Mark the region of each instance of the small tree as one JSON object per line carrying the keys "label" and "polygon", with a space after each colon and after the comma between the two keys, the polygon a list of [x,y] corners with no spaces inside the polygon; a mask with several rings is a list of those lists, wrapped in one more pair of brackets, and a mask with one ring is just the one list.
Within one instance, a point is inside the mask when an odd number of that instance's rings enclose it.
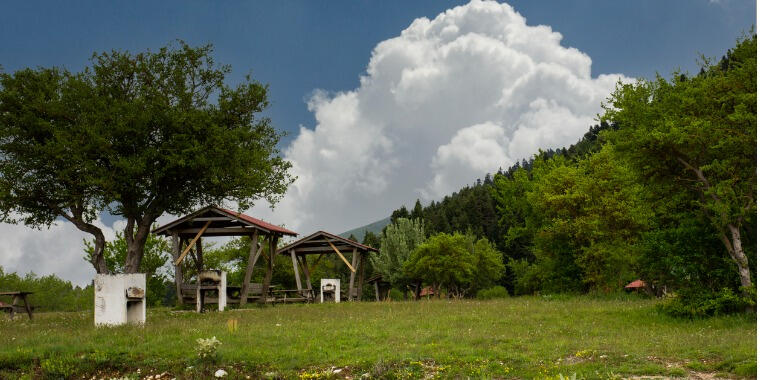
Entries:
{"label": "small tree", "polygon": [[485,238],[476,239],[473,235],[468,235],[468,248],[472,253],[475,259],[475,275],[468,287],[468,293],[474,294],[479,290],[491,287],[497,283],[505,274],[505,266],[502,253],[493,247],[493,245]]}
{"label": "small tree", "polygon": [[425,240],[424,227],[422,221],[400,218],[388,226],[380,239],[380,246],[378,255],[371,255],[370,258],[373,268],[383,275],[383,278],[394,286],[401,287],[408,285],[412,283],[412,279],[405,275],[403,268],[405,263],[414,249]]}
{"label": "small tree", "polygon": [[0,76],[0,221],[19,222],[36,227],[49,225],[61,216],[95,237],[92,261],[98,274],[109,272],[102,253],[106,243],[102,231],[91,222],[104,210],[127,219],[124,234],[127,250],[123,269],[127,274],[139,271],[151,226],[162,213],[182,214],[201,204],[235,201],[242,209],[263,198],[274,204],[293,180],[287,172],[291,165],[280,157],[276,146],[280,137],[268,119],[257,116],[267,105],[267,87],[247,77],[244,83],[231,87],[224,83],[231,67],[215,65],[210,45],[194,48],[180,42],[157,51],[134,54],[116,51],[93,55],[91,66],[76,75],[56,68],[27,69]]}
{"label": "small tree", "polygon": [[431,285],[438,291],[445,286],[448,294],[458,297],[462,297],[466,288],[472,283],[477,269],[477,259],[475,254],[467,248],[472,244],[465,235],[458,233],[451,235],[442,233],[430,237],[427,241],[416,248],[404,265],[404,272],[411,278],[417,278]]}

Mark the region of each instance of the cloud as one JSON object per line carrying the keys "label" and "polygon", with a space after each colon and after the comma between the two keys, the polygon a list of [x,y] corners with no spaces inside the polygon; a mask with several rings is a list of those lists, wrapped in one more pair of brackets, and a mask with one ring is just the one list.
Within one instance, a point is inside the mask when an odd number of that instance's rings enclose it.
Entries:
{"label": "cloud", "polygon": [[[41,276],[52,274],[81,286],[87,285],[94,276],[95,272],[93,266],[84,260],[84,248],[83,239],[92,240],[92,236],[77,229],[73,224],[63,221],[58,221],[52,226],[38,230],[21,225],[0,224],[0,264],[5,272],[17,272],[22,275],[31,272]],[[111,227],[104,225],[99,219],[92,223],[102,229],[107,240],[112,240],[115,236],[115,230],[123,230],[124,222],[118,220]]]}
{"label": "cloud", "polygon": [[591,76],[591,58],[577,49],[561,45],[562,35],[545,25],[531,26],[510,5],[487,1],[475,1],[449,10],[432,19],[418,18],[398,36],[376,44],[358,89],[332,94],[317,90],[307,104],[317,120],[313,129],[302,127],[298,136],[285,151],[286,158],[294,163],[294,173],[299,177],[281,203],[271,213],[264,204],[251,211],[305,233],[318,229],[340,232],[384,217],[401,204],[409,204],[419,197],[426,201],[441,197],[501,167],[506,167],[543,149],[562,147],[577,141],[594,121],[601,104],[613,89],[618,79],[631,80],[619,74]]}

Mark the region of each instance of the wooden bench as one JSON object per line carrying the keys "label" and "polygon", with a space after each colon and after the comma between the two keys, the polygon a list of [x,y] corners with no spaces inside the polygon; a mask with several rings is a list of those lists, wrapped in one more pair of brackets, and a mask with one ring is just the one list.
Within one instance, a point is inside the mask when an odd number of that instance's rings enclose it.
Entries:
{"label": "wooden bench", "polygon": [[[13,291],[9,292],[0,292],[0,296],[12,296],[12,304],[7,304],[0,302],[0,310],[5,310],[9,311],[11,320],[13,318],[16,312],[26,312],[30,320],[33,318],[32,309],[33,309],[27,298],[28,295],[33,294],[33,292]],[[17,305],[19,300],[24,302],[24,306]]]}
{"label": "wooden bench", "polygon": [[309,290],[307,289],[300,290],[296,289],[280,289],[276,290],[271,290],[272,296],[275,302],[289,303],[304,302],[309,302],[312,298]]}

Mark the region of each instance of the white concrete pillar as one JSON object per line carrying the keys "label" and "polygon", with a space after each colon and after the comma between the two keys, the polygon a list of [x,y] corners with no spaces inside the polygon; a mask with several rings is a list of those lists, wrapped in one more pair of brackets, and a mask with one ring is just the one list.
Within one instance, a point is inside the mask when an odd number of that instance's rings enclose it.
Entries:
{"label": "white concrete pillar", "polygon": [[144,324],[146,319],[146,275],[141,273],[133,274],[118,274],[114,275],[96,274],[94,281],[94,322],[96,326],[103,325],[120,325],[128,323]]}

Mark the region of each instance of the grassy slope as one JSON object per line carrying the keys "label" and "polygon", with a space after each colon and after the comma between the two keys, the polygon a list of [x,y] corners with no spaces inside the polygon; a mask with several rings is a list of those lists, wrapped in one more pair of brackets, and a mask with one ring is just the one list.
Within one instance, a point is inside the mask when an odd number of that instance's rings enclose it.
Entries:
{"label": "grassy slope", "polygon": [[[703,372],[725,372],[742,375],[753,373],[756,353],[756,324],[753,316],[732,316],[693,321],[671,319],[658,314],[651,300],[597,300],[584,297],[550,300],[533,297],[523,297],[494,301],[428,301],[418,302],[293,305],[198,315],[193,313],[171,313],[166,310],[149,310],[146,327],[93,328],[90,313],[42,313],[31,323],[23,319],[0,321],[0,378],[33,372],[92,373],[96,367],[111,366],[112,373],[129,374],[141,367],[142,373],[168,371],[179,377],[197,377],[219,368],[226,368],[233,378],[244,371],[258,377],[268,372],[290,377],[323,375],[341,376],[369,373],[389,377],[420,377],[424,375],[534,378],[577,373],[579,378],[597,378],[620,374],[660,374],[683,375],[693,369]],[[222,343],[218,351],[218,363],[212,366],[201,365],[195,357],[196,338],[216,336]],[[226,326],[230,318],[239,319],[239,329],[232,333]],[[329,370],[331,366],[348,367],[336,375]]]}

